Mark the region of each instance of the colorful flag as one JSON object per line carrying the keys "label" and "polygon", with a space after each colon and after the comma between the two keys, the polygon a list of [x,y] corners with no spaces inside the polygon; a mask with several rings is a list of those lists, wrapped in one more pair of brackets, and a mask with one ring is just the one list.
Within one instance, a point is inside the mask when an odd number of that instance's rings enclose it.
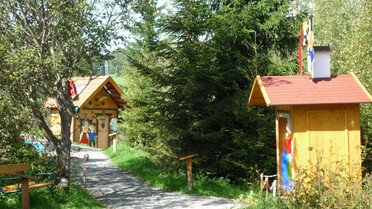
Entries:
{"label": "colorful flag", "polygon": [[301,30],[300,35],[300,39],[298,48],[299,60],[299,75],[302,75],[302,46],[303,46],[305,42],[304,41],[304,36],[306,35],[306,31],[308,27],[307,24],[307,22],[304,22],[302,27]]}
{"label": "colorful flag", "polygon": [[309,25],[308,42],[308,71],[310,74],[311,77],[313,74],[313,70],[314,52],[314,36],[313,29],[314,25],[313,21],[313,17],[314,16],[310,15],[309,20]]}
{"label": "colorful flag", "polygon": [[[302,25],[304,36],[305,37],[307,37],[307,31],[309,27],[307,23],[308,22],[303,22],[303,27]],[[306,39],[304,39],[303,42],[303,46],[306,46]]]}
{"label": "colorful flag", "polygon": [[298,48],[299,64],[299,75],[302,75],[302,44],[304,36],[303,29],[302,27],[300,35],[300,39]]}

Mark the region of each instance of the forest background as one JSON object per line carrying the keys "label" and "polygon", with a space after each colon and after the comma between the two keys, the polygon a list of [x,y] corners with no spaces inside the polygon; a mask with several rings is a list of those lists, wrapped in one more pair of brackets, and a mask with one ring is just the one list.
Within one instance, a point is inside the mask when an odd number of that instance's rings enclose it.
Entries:
{"label": "forest background", "polygon": [[[116,51],[113,65],[117,67],[125,82],[126,101],[137,108],[123,111],[121,115],[123,122],[120,129],[129,137],[126,141],[135,147],[156,155],[163,166],[176,168],[180,165],[177,159],[182,156],[198,153],[199,157],[194,160],[196,171],[213,176],[224,176],[236,182],[250,181],[257,178],[260,172],[271,174],[276,173],[275,134],[275,118],[274,109],[261,106],[248,107],[247,103],[253,82],[257,75],[298,75],[298,57],[297,50],[300,31],[303,21],[307,21],[310,13],[314,15],[316,46],[331,45],[337,47],[331,58],[332,74],[345,74],[354,72],[370,92],[372,91],[371,52],[371,2],[342,0],[334,1],[285,1],[269,0],[265,1],[175,1],[170,11],[162,12],[164,8],[158,7],[156,1],[137,1],[131,7],[137,15],[130,30],[134,40],[124,48]],[[372,106],[361,104],[362,143],[367,149],[372,135]],[[371,171],[371,152],[365,149],[364,164],[367,173]]]}
{"label": "forest background", "polygon": [[[125,83],[121,86],[126,92],[125,100],[136,108],[124,110],[121,114],[122,123],[119,128],[126,137],[124,141],[133,147],[147,151],[156,156],[162,166],[174,169],[180,168],[179,157],[196,153],[200,155],[193,161],[196,171],[214,177],[226,177],[237,183],[249,182],[257,178],[259,173],[276,174],[275,143],[275,116],[273,108],[247,105],[252,84],[257,75],[298,75],[298,62],[297,49],[302,22],[306,21],[310,13],[314,15],[315,29],[315,46],[332,45],[336,47],[336,51],[332,53],[331,62],[332,74],[355,73],[368,90],[372,93],[371,48],[372,34],[371,30],[372,2],[367,0],[347,0],[327,1],[323,0],[305,1],[273,0],[249,1],[240,0],[168,1],[168,6],[161,5],[155,0],[121,1],[118,7],[126,10],[126,16],[116,20],[131,34],[132,38],[124,40],[124,47],[112,52],[112,62],[117,74]],[[31,101],[23,100],[25,96],[20,97],[24,103],[14,98],[9,82],[12,78],[5,75],[0,81],[0,118],[7,122],[1,124],[0,129],[1,144],[20,137],[19,133],[33,131],[38,124],[28,108],[21,108]],[[371,172],[371,153],[370,149],[372,134],[372,104],[361,104],[362,143],[364,147],[364,162],[365,172]],[[84,54],[89,62],[79,62],[66,75],[79,75],[93,69],[93,58],[98,56],[98,52],[106,52],[101,45],[94,53]],[[15,77],[12,81],[21,83],[21,79],[25,79],[24,86],[31,85],[38,82],[46,87],[52,84],[42,81],[44,74],[38,73],[28,76],[26,67],[22,77]],[[45,87],[32,106],[38,108],[50,94]],[[110,35],[104,37],[104,31],[97,30],[97,26],[87,25],[88,29],[93,28],[107,41],[117,38],[110,27]],[[8,53],[8,45],[0,44],[2,58]],[[50,77],[55,76],[51,70]]]}

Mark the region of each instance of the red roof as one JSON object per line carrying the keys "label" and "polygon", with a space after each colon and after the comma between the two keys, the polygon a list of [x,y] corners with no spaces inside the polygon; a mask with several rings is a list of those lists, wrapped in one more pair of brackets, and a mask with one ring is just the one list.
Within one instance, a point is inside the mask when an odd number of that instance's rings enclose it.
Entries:
{"label": "red roof", "polygon": [[265,105],[269,106],[286,105],[324,104],[360,103],[365,103],[372,102],[372,97],[367,91],[354,74],[349,75],[339,75],[331,76],[331,78],[319,78],[311,80],[306,76],[257,76],[253,87],[251,93],[248,105]]}

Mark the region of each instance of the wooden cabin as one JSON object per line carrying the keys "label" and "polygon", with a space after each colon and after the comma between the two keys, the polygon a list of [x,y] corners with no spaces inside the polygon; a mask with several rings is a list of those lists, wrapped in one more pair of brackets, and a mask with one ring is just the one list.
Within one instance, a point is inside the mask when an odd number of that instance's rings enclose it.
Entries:
{"label": "wooden cabin", "polygon": [[[82,132],[85,126],[95,131],[97,138],[95,142],[95,147],[106,149],[113,143],[109,140],[110,128],[110,123],[113,118],[117,118],[119,109],[123,109],[127,107],[125,101],[121,98],[125,95],[123,92],[113,79],[109,76],[96,76],[92,77],[76,77],[69,80],[76,86],[76,95],[72,97],[74,107],[77,111],[76,115],[73,117],[71,127],[71,139],[73,142],[80,143]],[[56,135],[61,135],[61,121],[55,100],[50,98],[43,106],[51,109],[50,123],[52,132]]]}
{"label": "wooden cabin", "polygon": [[[249,105],[258,105],[275,106],[276,110],[276,137],[277,169],[278,179],[281,186],[292,186],[282,181],[289,179],[294,179],[300,169],[308,169],[316,164],[321,163],[332,168],[342,164],[350,175],[361,175],[361,159],[360,116],[359,103],[367,103],[372,102],[372,97],[354,74],[348,75],[339,75],[322,78],[315,78],[311,79],[307,76],[256,76],[249,100]],[[290,166],[287,165],[288,171],[282,172],[283,163],[289,159]],[[284,159],[287,155],[291,156],[287,159]]]}

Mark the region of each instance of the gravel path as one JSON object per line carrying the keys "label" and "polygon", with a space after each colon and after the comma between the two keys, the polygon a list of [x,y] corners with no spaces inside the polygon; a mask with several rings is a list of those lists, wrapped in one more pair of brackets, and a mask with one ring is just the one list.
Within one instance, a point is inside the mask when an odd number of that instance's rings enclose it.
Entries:
{"label": "gravel path", "polygon": [[177,193],[167,192],[161,189],[151,187],[141,182],[133,175],[121,170],[100,150],[73,145],[71,156],[77,157],[76,162],[77,162],[76,175],[74,178],[76,183],[83,185],[83,168],[82,170],[84,154],[89,154],[89,160],[86,165],[87,167],[87,190],[98,200],[110,208],[142,209],[147,208],[161,209],[165,208],[180,209],[185,209],[189,208],[196,209],[222,209],[234,207],[234,201],[230,199],[213,197],[188,195]]}

